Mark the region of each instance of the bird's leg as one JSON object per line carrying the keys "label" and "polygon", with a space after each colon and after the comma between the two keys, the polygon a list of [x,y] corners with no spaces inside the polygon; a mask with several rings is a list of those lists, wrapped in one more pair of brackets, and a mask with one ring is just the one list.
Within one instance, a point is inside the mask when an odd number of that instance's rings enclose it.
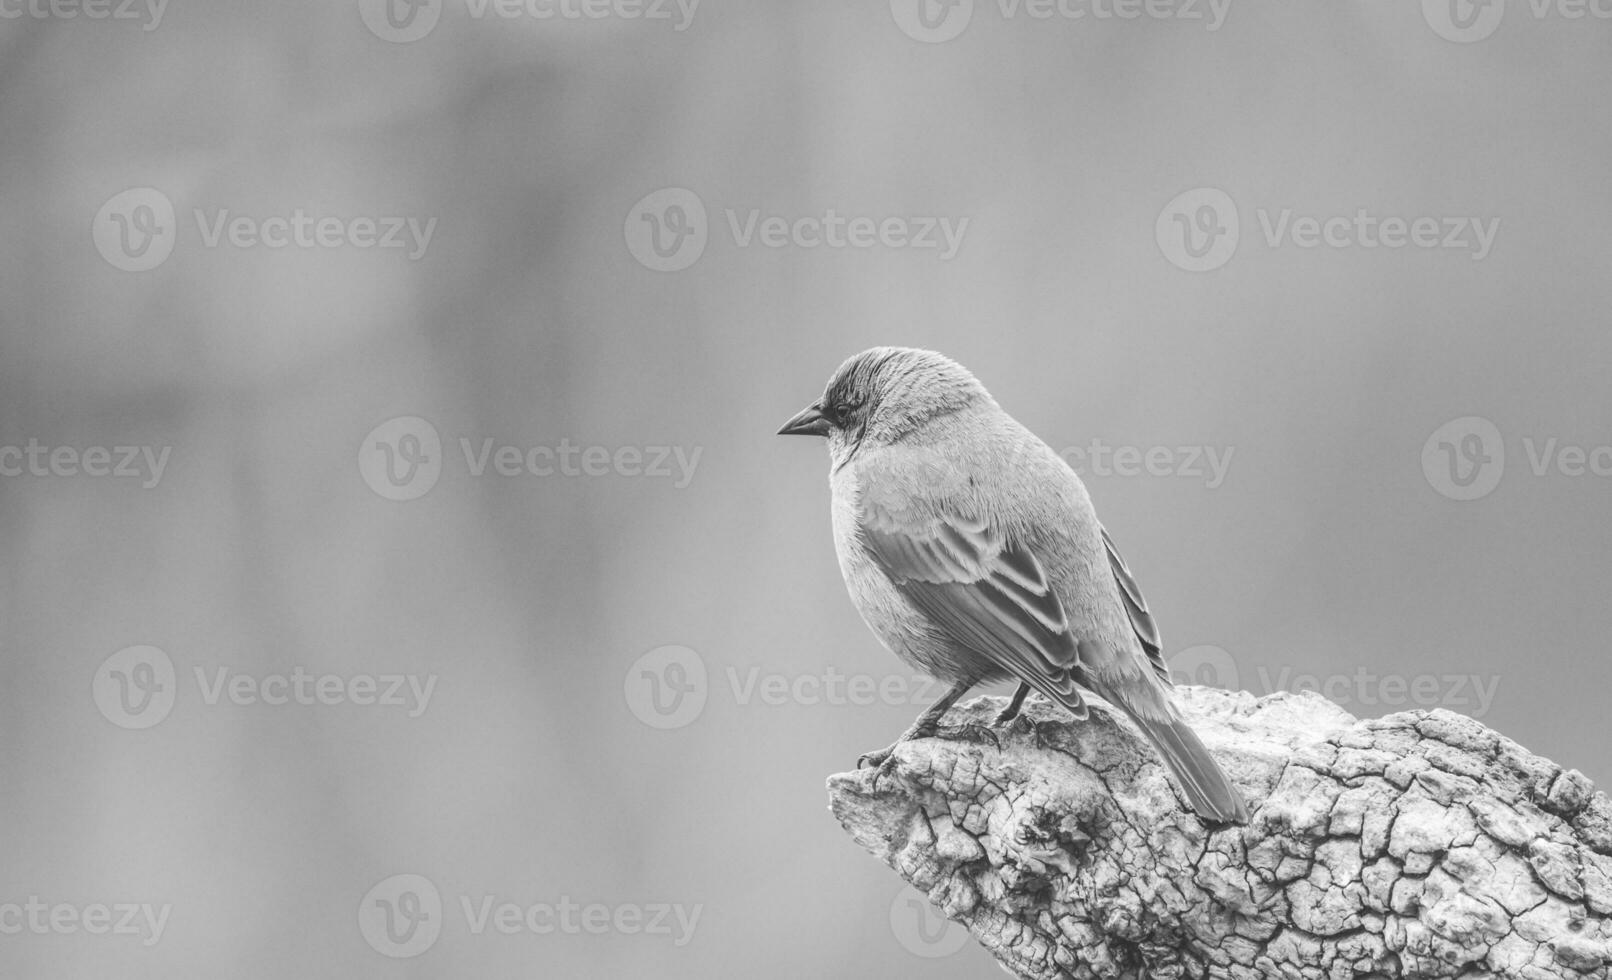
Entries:
{"label": "bird's leg", "polygon": [[882,768],[890,762],[897,745],[908,740],[931,737],[939,731],[939,723],[947,711],[974,686],[974,681],[959,681],[923,713],[897,741],[887,748],[862,755],[858,761],[858,769],[865,765]]}
{"label": "bird's leg", "polygon": [[1019,715],[1022,705],[1031,689],[1029,685],[1021,682],[1008,705],[998,714],[992,723],[992,727],[1000,727],[1009,724]]}

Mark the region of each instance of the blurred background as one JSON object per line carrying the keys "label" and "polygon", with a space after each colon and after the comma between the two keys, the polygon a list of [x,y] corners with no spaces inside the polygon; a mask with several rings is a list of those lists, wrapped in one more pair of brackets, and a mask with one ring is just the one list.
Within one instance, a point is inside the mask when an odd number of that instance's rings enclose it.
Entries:
{"label": "blurred background", "polygon": [[827,812],[823,779],[893,739],[936,693],[877,645],[847,601],[832,552],[823,446],[772,435],[849,354],[880,343],[933,347],[956,358],[1083,473],[1186,675],[1256,693],[1318,686],[1360,716],[1438,705],[1471,714],[1543,755],[1606,780],[1612,410],[1609,252],[1612,22],[1536,4],[1066,0],[686,3],[629,0],[18,3],[0,21],[0,507],[6,683],[0,686],[0,974],[10,977],[998,976],[990,958],[904,895],[898,877],[851,844]]}

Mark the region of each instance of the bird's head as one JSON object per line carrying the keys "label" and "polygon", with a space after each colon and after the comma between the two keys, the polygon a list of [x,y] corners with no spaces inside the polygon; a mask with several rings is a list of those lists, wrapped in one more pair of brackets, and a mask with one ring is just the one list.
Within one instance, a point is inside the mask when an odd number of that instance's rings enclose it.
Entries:
{"label": "bird's head", "polygon": [[833,374],[821,398],[795,415],[778,432],[782,435],[813,435],[826,437],[836,468],[851,458],[862,445],[885,446],[921,430],[933,420],[985,404],[994,404],[985,388],[967,369],[939,353],[914,348],[876,347],[851,357]]}

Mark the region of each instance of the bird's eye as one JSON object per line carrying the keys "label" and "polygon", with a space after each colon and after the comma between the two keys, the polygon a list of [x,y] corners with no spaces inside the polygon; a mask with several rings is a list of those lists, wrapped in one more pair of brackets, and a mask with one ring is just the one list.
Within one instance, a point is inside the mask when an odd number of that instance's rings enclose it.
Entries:
{"label": "bird's eye", "polygon": [[855,410],[856,406],[847,402],[834,403],[829,412],[836,423],[842,424],[848,421]]}

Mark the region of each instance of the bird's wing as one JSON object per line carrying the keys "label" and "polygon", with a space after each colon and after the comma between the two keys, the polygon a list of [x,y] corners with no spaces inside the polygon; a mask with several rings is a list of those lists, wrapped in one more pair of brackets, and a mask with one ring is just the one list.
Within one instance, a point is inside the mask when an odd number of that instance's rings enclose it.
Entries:
{"label": "bird's wing", "polygon": [[930,622],[957,645],[979,653],[1083,719],[1088,714],[1073,677],[1079,666],[1079,651],[1064,610],[1040,562],[1026,546],[1012,540],[985,521],[958,514],[944,516],[921,530],[896,520],[876,506],[864,501],[859,514],[858,532],[873,558],[902,594],[927,616]]}
{"label": "bird's wing", "polygon": [[1101,534],[1105,545],[1112,570],[1120,590],[1125,607],[1137,636],[1148,657],[1155,674],[1166,683],[1170,683],[1169,669],[1163,657],[1160,632],[1143,595],[1132,574],[1106,529],[1102,529]]}

